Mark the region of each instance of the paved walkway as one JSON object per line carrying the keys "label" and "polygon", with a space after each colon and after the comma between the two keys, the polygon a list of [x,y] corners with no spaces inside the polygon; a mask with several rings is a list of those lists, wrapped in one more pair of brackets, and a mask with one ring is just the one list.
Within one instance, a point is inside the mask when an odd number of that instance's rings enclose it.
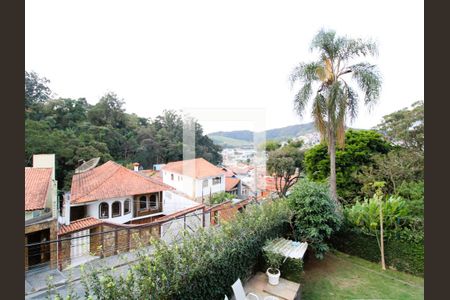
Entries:
{"label": "paved walkway", "polygon": [[245,284],[244,289],[246,293],[250,292],[258,295],[260,299],[267,299],[290,300],[295,300],[300,299],[300,284],[293,282],[283,278],[279,278],[279,284],[275,286],[269,284],[268,281],[267,275],[261,272],[258,272]]}

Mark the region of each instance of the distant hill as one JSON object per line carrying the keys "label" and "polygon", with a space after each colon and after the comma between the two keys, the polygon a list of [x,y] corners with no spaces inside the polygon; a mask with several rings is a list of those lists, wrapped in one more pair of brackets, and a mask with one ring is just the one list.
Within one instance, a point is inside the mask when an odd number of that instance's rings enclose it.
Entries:
{"label": "distant hill", "polygon": [[239,139],[236,139],[224,136],[218,135],[211,135],[209,136],[213,141],[214,143],[221,146],[225,148],[245,147],[253,145],[248,141]]}
{"label": "distant hill", "polygon": [[[249,145],[253,142],[253,132],[248,130],[240,130],[238,131],[229,131],[227,132],[221,131],[208,134],[209,137],[216,143],[222,146],[227,147],[238,147],[242,146]],[[316,132],[313,121],[309,123],[301,124],[284,127],[280,128],[272,129],[266,131],[266,139],[269,140],[283,141],[300,136],[311,133]]]}

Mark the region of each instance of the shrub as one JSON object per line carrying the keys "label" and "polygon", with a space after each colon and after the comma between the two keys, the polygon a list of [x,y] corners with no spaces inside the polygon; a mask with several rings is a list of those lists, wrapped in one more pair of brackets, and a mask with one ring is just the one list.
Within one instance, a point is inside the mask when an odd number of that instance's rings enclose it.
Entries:
{"label": "shrub", "polygon": [[[400,235],[392,235],[385,240],[385,257],[386,265],[394,268],[398,270],[416,275],[423,276],[424,268],[424,247],[423,240],[418,239],[414,240]],[[332,236],[331,240],[333,247],[342,252],[360,257],[364,259],[378,263],[380,262],[380,252],[376,240],[371,236],[364,233],[359,229],[354,227],[350,224],[346,223],[341,229]]]}
{"label": "shrub", "polygon": [[161,241],[153,241],[154,249],[150,255],[143,250],[138,252],[139,256],[137,263],[131,267],[126,275],[111,276],[111,271],[107,269],[99,270],[92,270],[85,275],[83,281],[86,292],[85,297],[94,296],[99,299],[104,299],[112,296],[116,299],[223,299],[224,294],[231,296],[231,286],[238,277],[245,281],[251,275],[257,263],[262,258],[262,248],[267,240],[282,236],[286,233],[289,227],[287,223],[290,213],[286,200],[280,200],[276,202],[249,206],[244,213],[238,215],[234,221],[225,223],[220,227],[211,227],[191,235],[185,235],[180,243],[171,246]]}
{"label": "shrub", "polygon": [[294,238],[303,242],[307,242],[313,249],[317,258],[323,258],[323,254],[329,250],[326,240],[330,237],[333,232],[338,229],[341,222],[341,218],[337,212],[335,203],[330,196],[328,186],[325,184],[315,183],[305,179],[296,184],[288,198],[290,206],[293,212]]}
{"label": "shrub", "polygon": [[212,195],[210,201],[209,199],[210,205],[219,204],[223,202],[234,198],[235,196],[229,193],[224,192],[220,192]]}
{"label": "shrub", "polygon": [[[362,231],[369,235],[376,235],[380,227],[380,205],[378,201],[375,197],[366,199],[362,202],[358,202],[344,210],[346,219],[356,226],[360,227]],[[405,202],[401,197],[390,196],[382,203],[383,217],[383,225],[386,236],[391,230],[398,230],[402,224],[401,222],[408,214],[408,210]]]}
{"label": "shrub", "polygon": [[424,181],[414,181],[408,182],[404,181],[397,189],[397,195],[403,198],[408,200],[407,203],[411,211],[411,215],[419,218],[423,218],[424,212]]}

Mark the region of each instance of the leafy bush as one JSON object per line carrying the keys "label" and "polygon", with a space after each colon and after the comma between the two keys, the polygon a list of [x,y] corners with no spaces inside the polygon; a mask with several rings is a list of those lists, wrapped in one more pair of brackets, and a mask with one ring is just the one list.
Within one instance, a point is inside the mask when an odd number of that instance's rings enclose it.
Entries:
{"label": "leafy bush", "polygon": [[306,241],[313,249],[317,258],[323,258],[323,254],[330,249],[325,241],[330,237],[333,232],[339,228],[341,221],[335,203],[330,196],[328,186],[324,184],[315,183],[305,179],[296,184],[288,198],[290,206],[294,214],[293,219],[295,238],[304,242]]}
{"label": "leafy bush", "polygon": [[[354,225],[358,227],[367,234],[374,235],[380,229],[380,204],[374,196],[373,198],[366,199],[362,202],[358,202],[351,207],[345,209],[345,217]],[[383,226],[386,235],[390,231],[399,229],[402,224],[401,222],[408,214],[406,203],[401,197],[391,196],[385,201],[384,200],[382,205],[383,217]]]}
{"label": "leafy bush", "polygon": [[[423,276],[424,272],[424,249],[423,238],[412,239],[401,234],[397,235],[396,234],[388,237],[385,241],[385,255],[386,265],[401,271],[410,273],[416,275]],[[373,237],[366,234],[359,229],[348,223],[344,223],[340,230],[333,235],[331,239],[333,247],[342,252],[360,257],[364,259],[378,263],[380,262],[380,254],[377,242]]]}
{"label": "leafy bush", "polygon": [[211,205],[218,204],[222,203],[223,202],[234,198],[235,196],[229,193],[223,192],[219,192],[221,193],[216,193],[212,195],[210,200],[209,201]]}
{"label": "leafy bush", "polygon": [[414,181],[408,182],[404,181],[397,189],[397,194],[403,198],[408,200],[407,203],[412,215],[418,217],[423,218],[424,214],[424,181]]}
{"label": "leafy bush", "polygon": [[107,269],[99,270],[92,270],[84,275],[85,298],[92,296],[99,299],[223,299],[224,294],[231,296],[231,286],[238,277],[245,281],[250,276],[257,263],[262,258],[262,248],[267,240],[282,236],[286,233],[289,227],[287,223],[290,213],[286,200],[280,200],[276,202],[250,206],[232,222],[228,222],[220,227],[211,227],[191,235],[185,235],[181,242],[171,246],[161,241],[153,241],[154,249],[151,255],[142,250],[139,254],[139,260],[128,271],[127,275],[112,276],[112,272]]}

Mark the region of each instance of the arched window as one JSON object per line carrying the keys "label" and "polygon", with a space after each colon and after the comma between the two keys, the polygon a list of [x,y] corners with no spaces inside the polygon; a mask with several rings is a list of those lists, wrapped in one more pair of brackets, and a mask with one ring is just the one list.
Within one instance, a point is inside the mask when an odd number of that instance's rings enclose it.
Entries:
{"label": "arched window", "polygon": [[139,209],[142,210],[146,210],[147,208],[147,201],[146,196],[143,196],[139,197]]}
{"label": "arched window", "polygon": [[130,199],[126,199],[124,202],[124,215],[125,215],[131,212],[130,205]]}
{"label": "arched window", "polygon": [[99,206],[99,218],[102,219],[109,218],[109,207],[108,203],[104,202],[101,202]]}
{"label": "arched window", "polygon": [[150,208],[152,209],[156,209],[158,207],[157,198],[155,194],[151,194],[153,195],[150,195],[150,202],[149,200]]}
{"label": "arched window", "polygon": [[121,202],[119,201],[115,201],[114,203],[113,201],[112,208],[112,218],[121,216]]}

